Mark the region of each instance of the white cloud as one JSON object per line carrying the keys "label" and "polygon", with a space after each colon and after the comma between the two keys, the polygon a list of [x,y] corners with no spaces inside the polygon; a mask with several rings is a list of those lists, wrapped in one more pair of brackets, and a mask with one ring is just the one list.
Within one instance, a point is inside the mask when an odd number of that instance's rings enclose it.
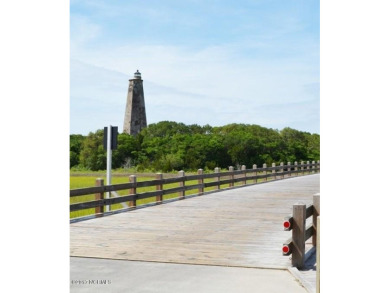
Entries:
{"label": "white cloud", "polygon": [[184,47],[170,46],[140,46],[135,44],[118,48],[109,48],[99,51],[78,52],[73,57],[104,68],[128,74],[132,74],[136,69],[140,70],[145,78],[155,83],[174,88],[181,89],[194,94],[210,96],[220,96],[231,98],[239,96],[244,99],[252,99],[256,96],[261,96],[263,100],[257,101],[268,103],[276,100],[279,95],[282,102],[286,93],[290,94],[293,99],[305,100],[308,98],[295,95],[294,88],[317,81],[311,77],[314,70],[298,60],[292,59],[277,63],[259,59],[240,59],[236,56],[240,52],[230,46],[211,47],[196,51]]}
{"label": "white cloud", "polygon": [[[247,75],[237,72],[236,82],[232,84],[224,82],[219,85],[208,85],[197,90],[180,87],[174,84],[168,85],[148,80],[148,76],[143,73],[145,98],[148,123],[154,123],[164,120],[169,120],[192,124],[224,125],[230,123],[244,123],[257,124],[272,128],[296,127],[298,129],[313,132],[319,132],[318,122],[313,124],[313,121],[318,121],[318,108],[319,100],[315,99],[316,83],[304,84],[301,88],[297,86],[295,94],[301,93],[304,98],[295,100],[290,98],[291,87],[275,90],[272,85],[264,85],[244,83],[247,88],[240,88]],[[84,128],[94,131],[107,125],[116,125],[122,128],[127,93],[128,79],[132,78],[133,72],[128,75],[72,60],[71,65],[71,133],[85,133]],[[276,92],[280,94],[282,98],[263,97],[265,89],[272,95]],[[310,120],[309,125],[303,125]],[[183,78],[178,76],[179,81]]]}

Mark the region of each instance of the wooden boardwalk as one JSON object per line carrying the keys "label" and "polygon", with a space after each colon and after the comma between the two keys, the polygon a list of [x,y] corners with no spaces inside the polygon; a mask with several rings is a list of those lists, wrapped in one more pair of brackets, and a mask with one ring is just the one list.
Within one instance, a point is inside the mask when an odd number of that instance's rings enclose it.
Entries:
{"label": "wooden boardwalk", "polygon": [[315,174],[299,177],[295,177],[218,192],[122,213],[70,224],[70,256],[143,261],[227,266],[285,269],[291,266],[290,257],[283,256],[281,249],[283,242],[291,236],[291,232],[284,232],[282,224],[284,217],[291,214],[293,204],[300,201],[308,204],[312,202],[312,196],[320,191],[320,174]]}

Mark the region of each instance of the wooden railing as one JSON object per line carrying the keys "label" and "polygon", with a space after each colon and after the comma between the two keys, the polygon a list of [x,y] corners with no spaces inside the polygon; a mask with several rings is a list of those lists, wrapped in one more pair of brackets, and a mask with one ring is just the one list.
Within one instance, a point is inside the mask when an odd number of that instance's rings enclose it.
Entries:
{"label": "wooden railing", "polygon": [[[293,215],[285,218],[283,225],[286,232],[292,230],[292,237],[287,240],[283,245],[282,251],[285,256],[292,254],[292,266],[300,269],[304,268],[305,260],[305,243],[311,236],[313,246],[317,247],[317,220],[320,214],[320,194],[313,195],[313,203],[306,208],[306,204],[298,203],[293,205]],[[310,217],[312,217],[312,222],[306,229],[306,220]]]}
{"label": "wooden railing", "polygon": [[[185,175],[185,171],[179,171],[177,178],[163,178],[163,174],[157,172],[155,180],[137,182],[137,178],[134,174],[129,177],[129,183],[125,183],[112,185],[104,185],[103,179],[97,179],[95,187],[82,188],[70,190],[70,197],[73,198],[88,195],[95,194],[94,200],[70,204],[70,212],[88,209],[95,208],[94,216],[100,216],[105,213],[104,207],[119,203],[127,203],[130,209],[136,208],[138,200],[150,198],[155,198],[154,203],[158,204],[165,201],[164,196],[177,193],[176,199],[185,199],[187,191],[197,190],[197,195],[201,195],[205,193],[205,188],[212,187],[215,189],[211,192],[221,189],[221,185],[227,185],[226,189],[237,187],[236,183],[242,182],[240,186],[259,183],[260,178],[266,181],[287,178],[294,176],[307,175],[320,172],[320,161],[304,162],[302,161],[299,165],[297,161],[293,164],[289,163],[285,164],[281,163],[277,167],[274,162],[270,168],[265,163],[262,168],[258,168],[254,164],[252,169],[246,169],[246,166],[242,166],[240,170],[235,171],[230,166],[228,172],[220,172],[220,168],[215,168],[214,173],[204,174],[202,169],[199,169],[197,175]],[[121,190],[130,190],[128,195],[107,198],[104,198],[104,193],[120,191]],[[154,186],[156,190],[140,193],[137,192],[137,188],[146,187]],[[164,185],[176,183],[179,187],[164,189]],[[190,181],[194,182],[194,179],[197,184],[186,185]]]}

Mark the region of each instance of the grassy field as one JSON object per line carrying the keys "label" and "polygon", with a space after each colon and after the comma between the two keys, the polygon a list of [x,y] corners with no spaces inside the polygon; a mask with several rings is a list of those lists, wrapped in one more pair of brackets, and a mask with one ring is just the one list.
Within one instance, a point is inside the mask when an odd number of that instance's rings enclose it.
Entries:
{"label": "grassy field", "polygon": [[[76,176],[70,176],[70,189],[75,189],[88,187],[95,186],[95,182],[97,178],[101,178],[106,181],[104,176],[86,175],[78,175]],[[91,215],[95,214],[95,208],[91,208],[83,210],[70,212],[70,218],[74,218]],[[90,201],[95,200],[95,194],[88,195],[75,197],[70,198],[70,204]],[[112,176],[112,184],[129,183],[129,176]],[[140,193],[157,190],[155,186],[137,188],[137,193]],[[142,199],[136,202],[137,206],[140,205],[154,202],[156,198],[152,198]],[[146,181],[155,179],[155,175],[148,176],[137,176],[137,182]],[[171,184],[166,184],[163,186],[163,190],[172,188],[179,187],[179,183],[173,183]],[[164,195],[164,200],[178,197],[180,195],[177,193],[172,194]],[[125,207],[121,204],[115,204],[111,206],[111,210],[117,210],[122,209]],[[121,196],[128,195],[130,190],[121,190],[116,193]],[[199,183],[196,179],[191,181],[186,181],[186,186],[195,185]],[[186,191],[186,195],[189,195],[198,193],[198,189],[193,189],[195,190]],[[211,191],[216,189],[216,187],[207,187],[204,191]],[[215,180],[211,178],[212,179],[205,179],[205,182],[211,182]],[[229,187],[227,183],[226,185],[221,185],[221,189]],[[241,183],[236,183],[236,185],[240,185]]]}
{"label": "grassy field", "polygon": [[[84,175],[70,176],[70,189],[75,189],[88,187],[95,186],[95,182],[97,178],[101,178],[106,182],[105,176],[97,176],[100,174],[92,175]],[[70,212],[70,218],[73,218],[90,215],[94,214],[96,208],[87,209],[78,211]],[[95,194],[81,196],[70,198],[70,204],[90,201],[95,200]],[[112,184],[129,183],[129,176],[113,176],[111,180]],[[143,192],[155,190],[153,187],[147,187],[145,188],[138,188],[136,192]],[[111,210],[116,210],[121,209],[124,207],[120,204],[115,204],[111,206]],[[145,181],[154,179],[154,177],[137,177],[137,181]],[[130,190],[122,190],[117,192],[120,195],[128,195]],[[145,203],[146,202],[137,201],[137,205]]]}

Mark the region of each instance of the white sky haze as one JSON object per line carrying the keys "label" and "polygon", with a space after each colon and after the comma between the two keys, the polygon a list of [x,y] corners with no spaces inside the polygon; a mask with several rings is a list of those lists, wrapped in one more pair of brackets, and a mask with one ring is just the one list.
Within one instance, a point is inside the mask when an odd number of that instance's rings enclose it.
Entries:
{"label": "white sky haze", "polygon": [[115,125],[122,129],[129,80],[137,69],[142,73],[148,124],[166,120],[191,124],[219,126],[231,123],[249,123],[277,129],[288,127],[319,134],[319,107],[320,103],[319,68],[319,0],[293,1],[153,1],[96,1],[80,0],[70,2],[70,133],[88,134],[109,125]]}

